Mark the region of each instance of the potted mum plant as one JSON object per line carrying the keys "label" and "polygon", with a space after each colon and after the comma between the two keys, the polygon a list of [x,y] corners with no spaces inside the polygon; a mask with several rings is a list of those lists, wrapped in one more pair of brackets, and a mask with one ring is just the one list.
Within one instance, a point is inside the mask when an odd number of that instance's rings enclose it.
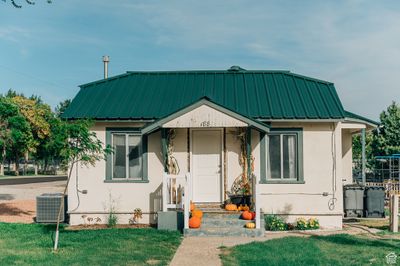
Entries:
{"label": "potted mum plant", "polygon": [[229,198],[231,203],[239,206],[240,205],[244,205],[251,206],[252,201],[251,188],[251,180],[245,179],[246,178],[241,178],[237,185],[232,187],[232,189],[231,193],[228,193]]}

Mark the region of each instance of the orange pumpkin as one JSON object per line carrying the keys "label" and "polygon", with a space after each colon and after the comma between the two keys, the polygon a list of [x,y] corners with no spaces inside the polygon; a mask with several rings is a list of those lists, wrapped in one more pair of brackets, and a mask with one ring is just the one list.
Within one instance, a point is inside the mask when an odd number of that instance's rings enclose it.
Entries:
{"label": "orange pumpkin", "polygon": [[202,211],[198,209],[194,209],[192,212],[192,216],[195,217],[197,217],[201,219],[203,215],[203,212]]}
{"label": "orange pumpkin", "polygon": [[237,206],[234,204],[226,204],[225,206],[225,210],[230,211],[237,211]]}
{"label": "orange pumpkin", "polygon": [[249,211],[250,210],[249,206],[246,205],[242,207],[242,211]]}
{"label": "orange pumpkin", "polygon": [[190,211],[193,211],[195,208],[195,204],[192,202],[190,202]]}
{"label": "orange pumpkin", "polygon": [[244,211],[242,214],[242,219],[247,220],[252,220],[252,216],[251,212],[247,211]]}
{"label": "orange pumpkin", "polygon": [[201,224],[201,219],[199,217],[193,216],[189,219],[189,228],[199,228]]}

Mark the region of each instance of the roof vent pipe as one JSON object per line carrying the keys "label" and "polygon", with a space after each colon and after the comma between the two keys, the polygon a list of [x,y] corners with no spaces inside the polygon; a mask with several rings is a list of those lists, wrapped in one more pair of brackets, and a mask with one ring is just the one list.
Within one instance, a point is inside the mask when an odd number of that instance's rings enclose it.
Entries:
{"label": "roof vent pipe", "polygon": [[104,57],[103,55],[104,70],[104,79],[107,79],[108,77],[108,70],[109,56],[105,55]]}

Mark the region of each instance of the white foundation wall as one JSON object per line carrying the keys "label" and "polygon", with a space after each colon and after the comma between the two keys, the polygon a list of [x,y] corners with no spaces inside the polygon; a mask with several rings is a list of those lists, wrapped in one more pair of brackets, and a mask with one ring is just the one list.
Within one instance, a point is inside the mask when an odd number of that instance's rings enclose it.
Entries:
{"label": "white foundation wall", "polygon": [[[94,167],[87,167],[83,166],[78,168],[78,186],[79,190],[87,190],[87,194],[79,193],[79,201],[76,190],[76,169],[73,169],[73,174],[68,189],[68,209],[70,213],[70,224],[74,225],[87,223],[87,217],[95,218],[99,217],[102,223],[107,223],[107,218],[111,203],[114,207],[115,214],[118,214],[118,223],[123,224],[128,224],[134,209],[139,207],[143,212],[143,219],[139,221],[142,223],[156,223],[156,217],[155,213],[162,208],[162,201],[161,190],[163,167],[162,163],[161,142],[161,136],[160,132],[152,133],[148,138],[148,183],[105,183],[105,169],[106,165],[105,161],[98,161]],[[119,123],[117,124],[97,123],[92,129],[100,140],[105,144],[105,131],[106,127],[130,127],[141,126],[137,124]],[[86,221],[81,217],[86,214]]]}
{"label": "white foundation wall", "polygon": [[[313,217],[319,220],[322,228],[342,228],[342,222],[343,205],[342,186],[342,144],[340,123],[272,123],[272,127],[295,128],[303,128],[303,162],[304,184],[260,184],[260,205],[264,214],[279,214],[286,218],[288,222],[294,222],[296,218],[301,217],[308,218]],[[254,154],[259,157],[259,152],[255,151]],[[336,168],[336,178],[334,178],[335,173],[333,168]],[[328,196],[323,196],[323,192],[329,194]],[[334,158],[331,154],[335,154]]]}

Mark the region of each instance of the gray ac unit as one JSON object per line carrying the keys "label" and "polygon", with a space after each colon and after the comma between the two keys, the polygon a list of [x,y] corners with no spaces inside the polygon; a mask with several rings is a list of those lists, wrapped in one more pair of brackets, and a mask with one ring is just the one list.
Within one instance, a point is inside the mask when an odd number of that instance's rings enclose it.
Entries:
{"label": "gray ac unit", "polygon": [[61,211],[60,222],[64,222],[66,220],[67,202],[67,196],[63,197],[62,193],[46,193],[36,197],[36,222],[41,223],[57,223],[58,214],[61,202],[63,201],[64,205]]}

